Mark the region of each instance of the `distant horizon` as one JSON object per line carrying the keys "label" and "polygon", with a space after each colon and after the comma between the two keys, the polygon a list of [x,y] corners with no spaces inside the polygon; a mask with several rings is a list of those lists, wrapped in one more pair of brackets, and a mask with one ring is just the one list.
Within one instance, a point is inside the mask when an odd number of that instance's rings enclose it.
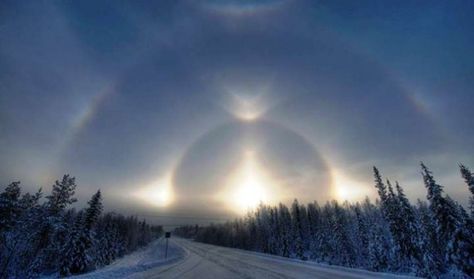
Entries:
{"label": "distant horizon", "polygon": [[[212,223],[221,223],[245,217],[256,209],[261,205],[268,206],[275,206],[281,203],[289,207],[296,199],[303,205],[316,202],[321,206],[336,201],[343,205],[346,201],[351,204],[362,203],[368,198],[372,202],[380,201],[379,197],[371,198],[367,196],[358,200],[343,200],[335,198],[320,202],[315,199],[300,200],[296,198],[284,201],[268,202],[259,201],[257,206],[251,207],[240,212],[240,213],[227,209],[221,212],[217,211],[216,213],[206,212],[202,214],[190,214],[191,208],[169,209],[165,207],[158,208],[144,209],[132,212],[122,208],[108,208],[106,205],[104,209],[106,213],[114,213],[135,216],[140,220],[144,219],[150,224],[163,226],[167,231],[181,226],[192,225],[208,225]],[[77,210],[81,210],[87,206],[88,197],[81,201],[80,199],[70,206]],[[415,198],[408,196],[407,197],[414,205],[419,200],[427,203],[426,192],[424,196]],[[462,200],[455,199],[459,204],[465,208],[469,208],[469,197],[467,196]],[[41,187],[43,195],[42,200],[48,195],[47,187]],[[461,182],[460,186],[468,189],[460,173],[459,178]],[[449,193],[449,185],[440,184],[445,192]],[[407,191],[402,182],[393,180],[393,185],[397,182]],[[108,204],[106,195],[103,199],[105,204]],[[382,172],[384,181],[388,179]],[[78,184],[76,190],[80,190],[80,184]],[[421,184],[424,190],[426,190],[425,186]],[[374,182],[371,186],[375,189]],[[421,176],[419,181],[423,183]],[[434,176],[436,180],[436,172]],[[34,195],[34,192],[29,193]],[[99,187],[96,191],[101,189]]]}

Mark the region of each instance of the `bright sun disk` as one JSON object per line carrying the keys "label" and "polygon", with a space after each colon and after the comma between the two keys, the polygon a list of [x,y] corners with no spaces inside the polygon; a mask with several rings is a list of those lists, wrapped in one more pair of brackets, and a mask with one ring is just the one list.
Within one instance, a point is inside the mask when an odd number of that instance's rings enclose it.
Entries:
{"label": "bright sun disk", "polygon": [[343,175],[340,172],[332,170],[333,184],[333,194],[337,200],[342,201],[347,201],[359,200],[368,194],[367,185],[364,184],[349,178]]}
{"label": "bright sun disk", "polygon": [[252,151],[247,151],[244,156],[244,160],[241,166],[231,180],[231,188],[233,192],[231,195],[234,206],[240,211],[244,211],[255,208],[261,203],[269,203],[269,193],[268,191],[269,179],[259,165]]}
{"label": "bright sun disk", "polygon": [[166,177],[159,179],[148,186],[140,190],[133,195],[145,201],[154,206],[163,207],[169,206],[173,202],[174,198],[172,187],[171,175],[167,175]]}

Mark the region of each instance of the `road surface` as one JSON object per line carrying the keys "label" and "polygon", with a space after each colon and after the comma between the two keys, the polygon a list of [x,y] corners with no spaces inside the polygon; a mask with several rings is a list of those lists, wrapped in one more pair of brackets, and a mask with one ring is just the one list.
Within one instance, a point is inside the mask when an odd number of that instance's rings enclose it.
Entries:
{"label": "road surface", "polygon": [[204,244],[184,239],[172,238],[169,243],[175,247],[181,247],[184,251],[180,259],[170,263],[152,268],[127,276],[127,278],[148,278],[152,279],[157,278],[198,278],[202,279],[211,278],[322,278],[410,278],[406,276],[398,276],[381,273],[375,273],[362,270],[322,265],[314,263],[294,260],[252,252]]}

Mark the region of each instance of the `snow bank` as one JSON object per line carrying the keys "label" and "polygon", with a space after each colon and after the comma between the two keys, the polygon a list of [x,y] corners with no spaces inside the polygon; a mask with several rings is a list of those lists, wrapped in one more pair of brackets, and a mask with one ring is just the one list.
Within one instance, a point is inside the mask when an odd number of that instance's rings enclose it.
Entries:
{"label": "snow bank", "polygon": [[165,260],[165,247],[166,241],[164,238],[160,238],[144,248],[122,258],[117,260],[111,264],[95,271],[89,273],[68,277],[73,279],[104,278],[125,278],[134,274],[140,272],[163,265],[169,264],[178,261],[184,257],[186,253],[182,248],[169,241],[168,256]]}

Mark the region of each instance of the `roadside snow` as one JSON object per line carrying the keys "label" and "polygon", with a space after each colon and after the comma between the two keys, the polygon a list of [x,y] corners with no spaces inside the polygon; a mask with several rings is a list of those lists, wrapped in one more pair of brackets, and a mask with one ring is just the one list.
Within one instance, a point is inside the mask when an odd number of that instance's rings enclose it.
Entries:
{"label": "roadside snow", "polygon": [[165,260],[165,245],[166,241],[164,238],[160,238],[144,248],[117,260],[109,265],[92,272],[80,275],[68,277],[71,278],[77,279],[100,278],[98,279],[107,278],[125,278],[136,273],[140,272],[163,265],[166,265],[181,260],[185,255],[185,251],[180,247],[169,241],[168,256]]}

